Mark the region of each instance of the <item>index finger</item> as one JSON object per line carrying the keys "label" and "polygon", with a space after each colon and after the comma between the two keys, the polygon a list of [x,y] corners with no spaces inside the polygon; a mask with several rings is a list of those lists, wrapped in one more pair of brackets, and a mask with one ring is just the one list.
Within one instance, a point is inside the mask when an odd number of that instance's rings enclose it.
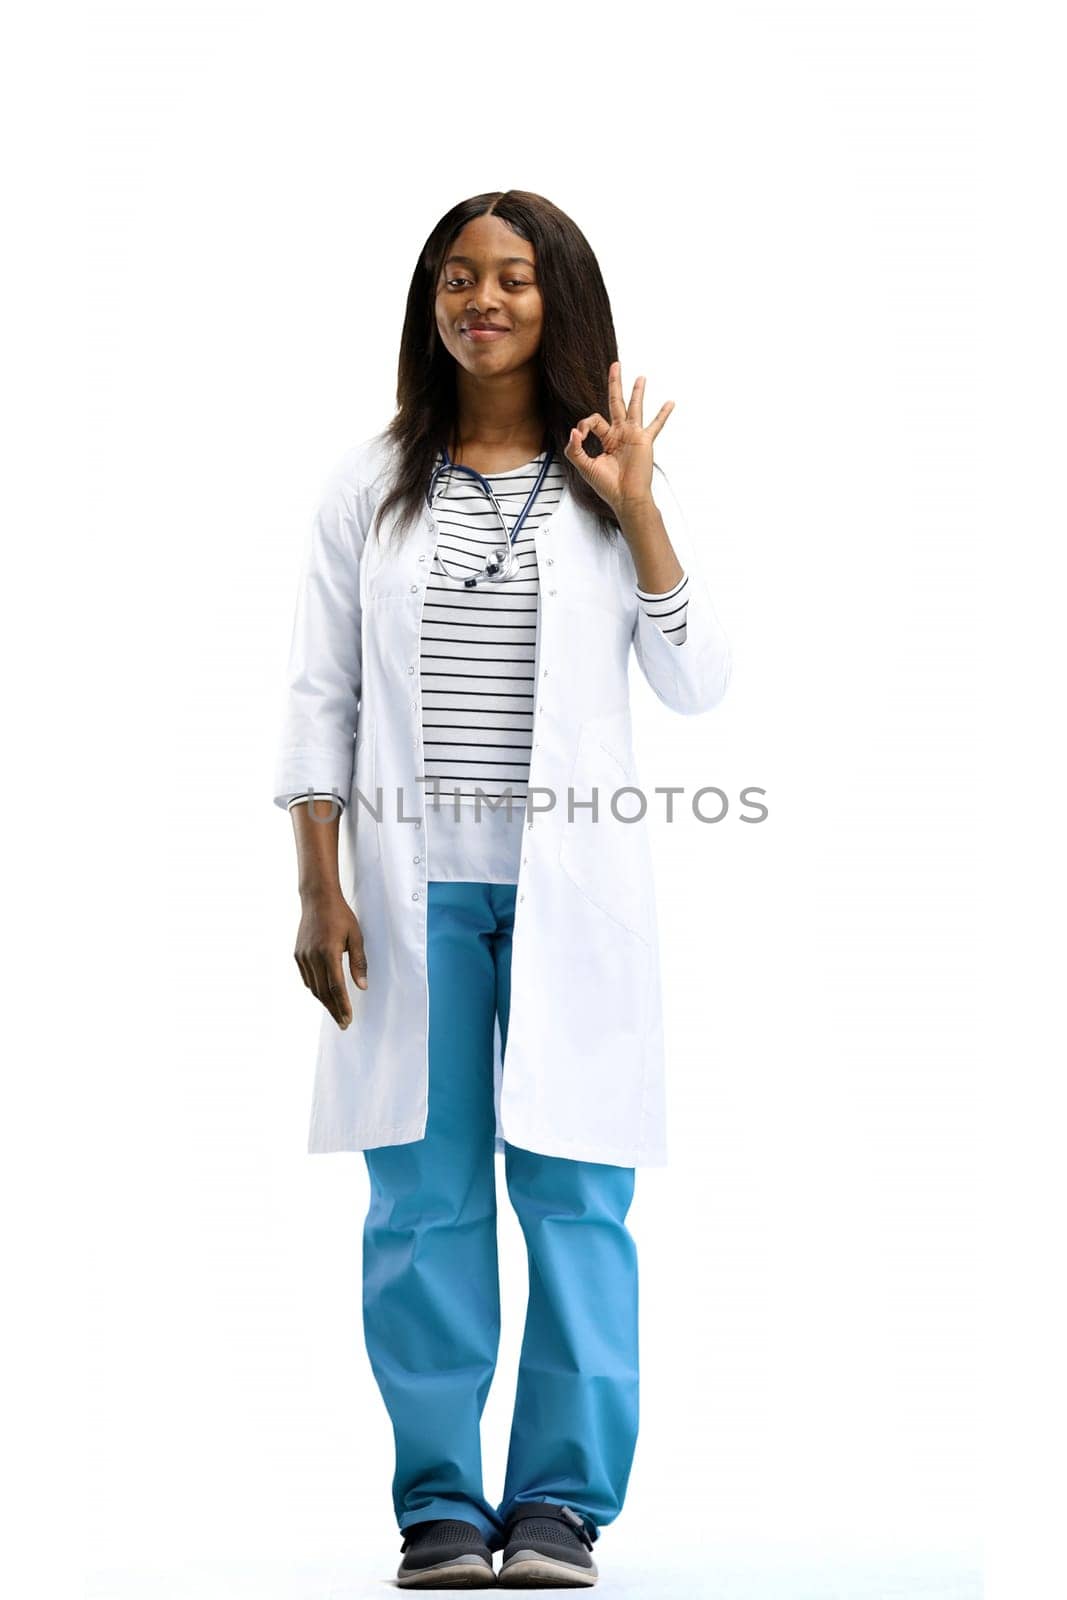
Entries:
{"label": "index finger", "polygon": [[343,970],[342,953],[336,950],[330,950],[326,957],[327,983],[330,1000],[329,1010],[340,1027],[346,1027],[351,1020],[351,1009]]}

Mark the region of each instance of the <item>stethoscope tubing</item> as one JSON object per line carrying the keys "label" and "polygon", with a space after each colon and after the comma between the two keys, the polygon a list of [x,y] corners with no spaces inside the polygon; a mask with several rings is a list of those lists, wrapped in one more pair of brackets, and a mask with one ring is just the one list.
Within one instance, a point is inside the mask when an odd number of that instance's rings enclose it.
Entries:
{"label": "stethoscope tubing", "polygon": [[[479,573],[456,576],[450,572],[438,545],[436,558],[444,575],[468,588],[474,587],[482,577],[490,582],[507,582],[515,567],[514,544],[541,488],[554,455],[554,445],[550,441],[535,483],[512,528],[509,530],[493,489],[486,477],[470,467],[451,461],[447,447],[443,447],[443,462],[433,470],[427,492],[427,501],[432,511],[437,482],[442,473],[462,472],[477,481],[490,500],[499,519],[507,542],[505,550],[496,552]],[[496,558],[503,555],[503,562]]]}

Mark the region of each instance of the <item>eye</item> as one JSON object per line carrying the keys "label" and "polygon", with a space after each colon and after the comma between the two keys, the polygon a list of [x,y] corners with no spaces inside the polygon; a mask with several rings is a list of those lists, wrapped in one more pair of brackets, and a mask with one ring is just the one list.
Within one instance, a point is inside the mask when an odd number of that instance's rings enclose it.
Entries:
{"label": "eye", "polygon": [[[470,283],[471,280],[465,277],[458,277],[445,279],[445,288],[449,289]],[[524,280],[513,280],[503,280],[507,285],[520,288],[533,286]]]}

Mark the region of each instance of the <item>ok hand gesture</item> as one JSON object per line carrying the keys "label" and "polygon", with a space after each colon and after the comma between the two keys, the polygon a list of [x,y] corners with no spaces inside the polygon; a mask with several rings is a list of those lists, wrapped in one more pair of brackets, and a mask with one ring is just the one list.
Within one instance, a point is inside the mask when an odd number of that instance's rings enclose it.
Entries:
{"label": "ok hand gesture", "polygon": [[[626,510],[652,503],[652,445],[674,407],[674,401],[666,401],[647,427],[642,419],[645,378],[640,376],[636,379],[628,409],[624,406],[620,362],[616,361],[610,365],[608,377],[610,424],[599,412],[583,418],[571,432],[564,454],[578,469],[618,518]],[[602,453],[594,458],[586,454],[582,442],[590,431],[601,441]]]}

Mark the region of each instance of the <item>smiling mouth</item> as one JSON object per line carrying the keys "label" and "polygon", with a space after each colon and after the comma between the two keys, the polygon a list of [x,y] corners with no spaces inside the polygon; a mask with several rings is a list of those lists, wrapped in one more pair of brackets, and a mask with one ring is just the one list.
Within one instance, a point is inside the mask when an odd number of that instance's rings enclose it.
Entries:
{"label": "smiling mouth", "polygon": [[507,335],[511,331],[507,329],[467,327],[461,329],[462,335],[475,341],[491,341]]}

